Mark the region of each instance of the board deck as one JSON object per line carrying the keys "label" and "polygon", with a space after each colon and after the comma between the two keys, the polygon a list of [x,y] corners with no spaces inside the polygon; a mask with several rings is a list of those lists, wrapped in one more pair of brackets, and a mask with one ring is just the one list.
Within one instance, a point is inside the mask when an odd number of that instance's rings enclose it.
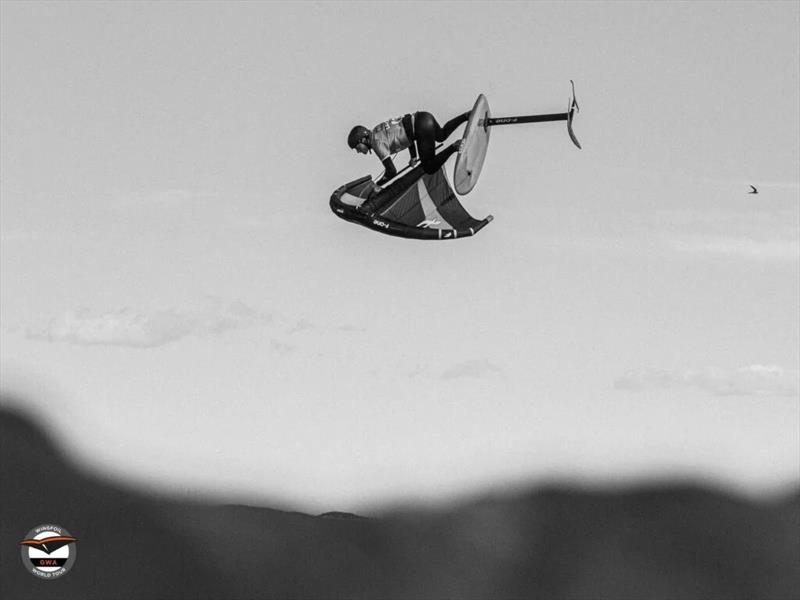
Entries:
{"label": "board deck", "polygon": [[490,130],[488,123],[491,114],[488,102],[484,95],[480,93],[471,112],[462,140],[462,145],[457,156],[453,174],[454,186],[456,192],[461,195],[467,194],[473,189],[477,182],[481,172],[487,152]]}

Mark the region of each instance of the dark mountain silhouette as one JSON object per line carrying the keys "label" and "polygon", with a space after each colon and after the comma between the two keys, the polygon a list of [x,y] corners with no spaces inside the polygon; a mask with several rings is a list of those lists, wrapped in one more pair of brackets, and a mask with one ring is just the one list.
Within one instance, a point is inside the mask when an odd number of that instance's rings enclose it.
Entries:
{"label": "dark mountain silhouette", "polygon": [[[47,435],[29,419],[11,410],[0,410],[0,552],[0,596],[14,600],[169,599],[363,598],[398,599],[464,598],[488,599],[517,598],[632,598],[673,599],[794,598],[800,585],[800,492],[780,501],[757,503],[693,484],[663,484],[606,492],[554,486],[460,505],[449,510],[402,510],[368,518],[333,511],[319,516],[254,507],[160,499],[130,491],[86,473],[63,459]],[[18,543],[32,527],[45,523],[59,524],[77,538],[77,561],[69,573],[56,581],[42,582],[24,571]]]}
{"label": "dark mountain silhouette", "polygon": [[334,511],[319,514],[317,518],[334,519],[346,520],[361,519],[365,519],[366,517],[361,516],[350,513],[344,512]]}

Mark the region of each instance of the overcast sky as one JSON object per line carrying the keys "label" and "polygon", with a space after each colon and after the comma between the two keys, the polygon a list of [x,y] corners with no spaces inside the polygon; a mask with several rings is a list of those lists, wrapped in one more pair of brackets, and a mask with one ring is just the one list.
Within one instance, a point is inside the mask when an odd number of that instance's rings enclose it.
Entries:
{"label": "overcast sky", "polygon": [[[800,480],[800,274],[800,99],[800,6],[797,2],[607,3],[90,3],[2,2],[0,319],[3,390],[21,392],[33,411],[47,419],[73,451],[90,464],[170,489],[203,489],[282,500],[310,510],[356,509],[395,499],[436,500],[506,484],[569,476],[604,481],[687,473],[757,493]],[[348,130],[416,110],[428,110],[443,123],[486,94],[494,116],[563,112],[573,78],[582,110],[574,127],[585,149],[574,148],[561,122],[494,129],[480,182],[462,202],[478,219],[492,212],[495,220],[476,237],[447,243],[393,239],[339,220],[327,205],[338,185],[381,169],[376,157],[356,155],[345,146]]]}

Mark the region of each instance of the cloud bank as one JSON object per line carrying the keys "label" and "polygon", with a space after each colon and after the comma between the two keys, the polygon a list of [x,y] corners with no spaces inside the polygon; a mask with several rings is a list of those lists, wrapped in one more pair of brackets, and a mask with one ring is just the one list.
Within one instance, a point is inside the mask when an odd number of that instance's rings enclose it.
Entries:
{"label": "cloud bank", "polygon": [[792,397],[800,395],[800,373],[796,370],[787,370],[775,365],[760,365],[756,364],[733,370],[710,367],[695,370],[689,369],[680,371],[659,369],[648,369],[632,371],[617,379],[614,384],[615,389],[630,391],[643,391],[657,389],[695,389],[717,396],[787,396]]}
{"label": "cloud bank", "polygon": [[742,259],[755,261],[800,262],[800,240],[765,240],[761,241],[748,238],[720,237],[695,237],[689,238],[671,239],[668,244],[676,251],[687,254],[701,255],[709,257],[718,257]]}
{"label": "cloud bank", "polygon": [[441,375],[441,379],[447,380],[467,378],[481,378],[502,373],[502,369],[494,365],[485,359],[476,359],[462,362],[454,365],[445,370]]}
{"label": "cloud bank", "polygon": [[44,341],[69,343],[81,345],[102,345],[141,348],[151,348],[165,345],[193,335],[202,336],[217,335],[228,331],[252,326],[266,318],[239,301],[225,304],[220,302],[198,310],[182,310],[173,308],[144,312],[124,308],[110,312],[98,313],[85,309],[65,312],[52,319],[43,327],[27,329],[27,338]]}

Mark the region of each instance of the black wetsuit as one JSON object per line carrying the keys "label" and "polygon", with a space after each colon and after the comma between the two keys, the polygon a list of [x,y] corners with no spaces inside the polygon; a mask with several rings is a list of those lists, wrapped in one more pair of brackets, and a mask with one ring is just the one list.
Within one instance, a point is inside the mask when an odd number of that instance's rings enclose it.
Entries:
{"label": "black wetsuit", "polygon": [[[435,173],[455,151],[454,147],[450,146],[443,150],[440,154],[436,154],[436,144],[445,140],[452,134],[454,130],[468,119],[470,112],[466,112],[448,121],[443,127],[439,125],[434,116],[428,112],[421,111],[411,114],[407,114],[402,117],[402,126],[406,137],[410,145],[408,149],[412,159],[416,158],[418,149],[421,164],[424,171],[429,174]],[[396,176],[397,170],[390,156],[382,159],[385,169],[384,174],[376,184],[382,185]],[[385,147],[382,151],[388,153]]]}
{"label": "black wetsuit", "polygon": [[424,171],[429,174],[433,174],[442,166],[455,150],[454,146],[449,146],[437,155],[435,152],[437,143],[445,141],[459,125],[467,121],[471,112],[464,113],[450,120],[442,128],[431,113],[425,112],[417,112],[413,117],[413,140],[416,144]]}

